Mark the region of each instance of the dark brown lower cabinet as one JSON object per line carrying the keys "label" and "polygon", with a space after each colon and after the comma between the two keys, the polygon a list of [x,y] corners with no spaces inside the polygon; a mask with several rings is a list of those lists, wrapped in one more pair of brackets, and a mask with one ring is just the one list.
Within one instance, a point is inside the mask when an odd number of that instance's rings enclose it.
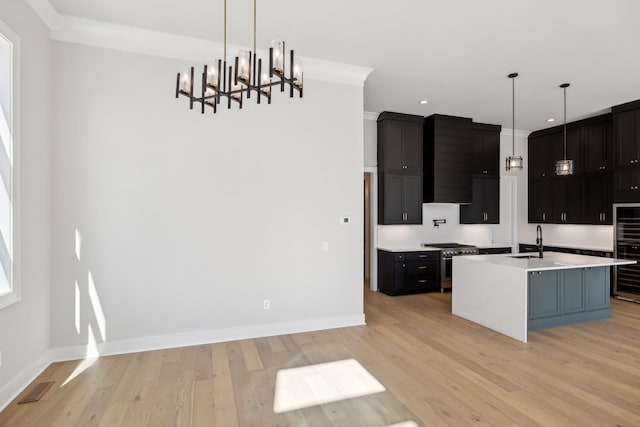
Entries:
{"label": "dark brown lower cabinet", "polygon": [[378,224],[384,225],[405,224],[422,224],[422,191],[423,179],[422,175],[416,174],[394,174],[380,173],[378,192],[379,197],[378,204]]}
{"label": "dark brown lower cabinet", "polygon": [[474,176],[472,179],[472,204],[460,205],[460,224],[499,224],[499,194],[500,178],[497,176]]}
{"label": "dark brown lower cabinet", "polygon": [[440,251],[394,252],[378,249],[378,287],[380,291],[388,295],[397,295],[430,292],[440,291]]}

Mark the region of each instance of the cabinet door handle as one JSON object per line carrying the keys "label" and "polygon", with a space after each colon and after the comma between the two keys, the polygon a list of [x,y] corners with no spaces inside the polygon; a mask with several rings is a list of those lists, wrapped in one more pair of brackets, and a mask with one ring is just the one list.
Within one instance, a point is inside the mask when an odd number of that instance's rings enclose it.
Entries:
{"label": "cabinet door handle", "polygon": [[427,283],[427,280],[425,279],[421,279],[423,280],[418,280],[418,283]]}
{"label": "cabinet door handle", "polygon": [[546,213],[543,213],[542,217],[543,221],[546,221]]}
{"label": "cabinet door handle", "polygon": [[427,269],[427,266],[422,266],[418,267],[419,270],[423,270]]}
{"label": "cabinet door handle", "polygon": [[428,256],[424,254],[421,255],[419,255],[419,258],[425,258]]}

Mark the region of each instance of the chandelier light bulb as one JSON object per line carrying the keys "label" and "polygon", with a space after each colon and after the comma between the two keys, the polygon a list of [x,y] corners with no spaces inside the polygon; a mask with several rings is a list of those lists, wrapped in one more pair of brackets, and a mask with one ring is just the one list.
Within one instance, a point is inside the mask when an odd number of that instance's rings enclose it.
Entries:
{"label": "chandelier light bulb", "polygon": [[[271,83],[272,79],[270,78],[269,77],[268,73],[262,73],[260,80],[260,85],[264,85],[270,83]],[[262,90],[265,94],[270,95],[271,91],[271,86],[267,86],[262,89]]]}
{"label": "chandelier light bulb", "polygon": [[190,93],[190,79],[189,74],[190,73],[186,72],[181,75],[181,91],[185,93]]}
{"label": "chandelier light bulb", "polygon": [[251,53],[246,50],[240,50],[238,57],[238,79],[239,79],[245,82],[249,82],[250,70],[250,61]]}
{"label": "chandelier light bulb", "polygon": [[295,81],[296,86],[301,87],[302,87],[303,83],[303,64],[301,59],[296,59],[295,63],[293,67],[293,77]]}
{"label": "chandelier light bulb", "polygon": [[207,84],[216,88],[217,88],[218,84],[218,72],[216,67],[212,66],[207,68]]}
{"label": "chandelier light bulb", "polygon": [[[215,95],[215,90],[211,89],[212,88],[207,88],[205,92],[205,97],[211,97]],[[206,99],[205,102],[210,105],[213,105],[216,101],[216,99],[214,98],[208,98],[210,99]]]}
{"label": "chandelier light bulb", "polygon": [[283,41],[279,40],[273,40],[271,43],[271,47],[273,50],[273,69],[277,71],[282,74],[284,72],[284,68]]}

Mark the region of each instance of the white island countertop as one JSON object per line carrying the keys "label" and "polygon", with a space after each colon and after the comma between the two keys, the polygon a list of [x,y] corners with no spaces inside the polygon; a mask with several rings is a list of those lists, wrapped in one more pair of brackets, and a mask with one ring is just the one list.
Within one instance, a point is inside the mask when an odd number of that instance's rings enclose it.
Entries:
{"label": "white island countertop", "polygon": [[515,254],[481,255],[467,257],[470,260],[474,260],[479,262],[521,269],[527,271],[538,271],[597,267],[631,264],[635,264],[635,261],[631,261],[620,259],[590,256],[546,251],[543,254],[543,258],[538,258],[538,252]]}
{"label": "white island countertop", "polygon": [[[603,314],[610,316],[610,310],[608,302],[609,294],[609,266],[629,264],[635,264],[636,261],[553,252],[543,252],[543,259],[537,258],[537,253],[457,256],[453,258],[452,291],[452,313],[523,342],[527,342],[529,304],[528,299],[528,277],[533,274],[540,273],[545,270],[575,270],[586,269],[605,270],[606,280],[599,290],[606,302]],[[579,282],[570,289],[582,289]],[[523,258],[517,255],[529,257]]]}

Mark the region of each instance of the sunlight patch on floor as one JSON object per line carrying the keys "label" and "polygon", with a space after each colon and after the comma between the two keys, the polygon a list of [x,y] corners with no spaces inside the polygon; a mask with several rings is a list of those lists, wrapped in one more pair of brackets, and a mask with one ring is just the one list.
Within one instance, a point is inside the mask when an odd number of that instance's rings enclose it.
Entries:
{"label": "sunlight patch on floor", "polygon": [[281,370],[277,374],[273,409],[276,414],[299,409],[368,395],[385,391],[385,387],[379,382],[363,367],[354,359],[345,360]]}
{"label": "sunlight patch on floor", "polygon": [[83,360],[78,364],[74,370],[64,382],[61,387],[63,387],[87,369],[93,365],[98,358],[93,356],[92,358],[87,358]]}
{"label": "sunlight patch on floor", "polygon": [[407,421],[399,423],[398,423],[391,425],[385,426],[388,427],[418,427],[418,425],[413,421]]}

